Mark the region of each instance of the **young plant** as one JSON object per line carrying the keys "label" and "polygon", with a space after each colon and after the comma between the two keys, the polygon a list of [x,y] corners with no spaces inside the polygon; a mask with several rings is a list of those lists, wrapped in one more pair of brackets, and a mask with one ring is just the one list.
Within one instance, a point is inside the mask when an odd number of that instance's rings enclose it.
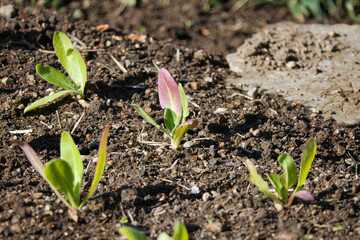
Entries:
{"label": "young plant", "polygon": [[[61,135],[60,150],[60,159],[54,159],[49,161],[45,167],[33,149],[27,143],[17,140],[10,140],[21,148],[32,165],[47,182],[64,204],[69,207],[69,212],[74,221],[77,222],[77,210],[83,207],[94,192],[103,174],[106,161],[106,153],[107,139],[110,127],[109,125],[104,128],[100,144],[98,160],[94,177],[88,193],[84,199],[80,202],[80,192],[83,174],[83,165],[80,154],[71,136],[68,132],[63,132]],[[66,198],[64,198],[60,191],[64,194]]]}
{"label": "young plant", "polygon": [[69,38],[64,33],[60,32],[55,32],[53,40],[53,43],[56,54],[64,68],[71,78],[73,80],[71,81],[62,73],[56,69],[50,66],[43,67],[42,64],[37,64],[36,69],[37,73],[44,79],[52,84],[65,89],[52,95],[42,98],[32,103],[25,108],[24,113],[46,104],[66,94],[70,93],[74,93],[80,96],[81,99],[84,98],[84,91],[87,78],[87,72],[86,65],[81,55],[78,51],[74,49]]}
{"label": "young plant", "polygon": [[316,150],[316,143],[314,138],[310,138],[307,143],[302,155],[302,159],[301,166],[296,188],[293,192],[289,198],[288,191],[295,183],[297,175],[297,171],[295,162],[291,156],[287,154],[283,154],[278,157],[278,160],[281,165],[283,169],[283,173],[280,178],[277,174],[268,174],[267,176],[269,180],[275,189],[277,196],[271,193],[270,193],[268,184],[257,172],[255,167],[250,160],[246,160],[246,165],[250,173],[249,181],[256,185],[259,189],[263,193],[274,201],[283,205],[291,206],[294,197],[301,198],[305,200],[311,201],[314,199],[310,192],[304,190],[300,190],[303,184],[306,179],[311,166],[315,156]]}
{"label": "young plant", "polygon": [[[163,232],[157,238],[157,240],[187,240],[189,239],[188,234],[186,227],[183,223],[179,222],[176,222],[175,224],[173,237],[171,237],[167,234]],[[119,232],[127,237],[128,240],[148,240],[148,238],[139,231],[132,227],[124,226],[120,228],[119,227]]]}
{"label": "young plant", "polygon": [[159,99],[162,109],[165,109],[164,118],[165,125],[169,131],[167,131],[163,128],[146,112],[139,106],[133,103],[133,105],[138,113],[147,121],[166,134],[171,140],[171,145],[173,149],[177,149],[185,132],[196,127],[199,123],[199,120],[195,119],[185,120],[189,115],[188,105],[188,101],[182,86],[179,82],[178,86],[175,81],[170,74],[166,69],[162,68],[159,73],[158,78],[158,83]]}

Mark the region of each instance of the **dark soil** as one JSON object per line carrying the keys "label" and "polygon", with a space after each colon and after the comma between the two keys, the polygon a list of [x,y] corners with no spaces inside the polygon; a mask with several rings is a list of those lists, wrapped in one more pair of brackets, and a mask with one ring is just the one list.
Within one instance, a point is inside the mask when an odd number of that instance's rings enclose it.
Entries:
{"label": "dark soil", "polygon": [[[164,231],[171,233],[174,223],[179,220],[185,223],[192,239],[360,239],[360,224],[359,220],[360,190],[357,166],[360,153],[360,126],[344,127],[310,113],[302,106],[292,102],[286,102],[277,96],[269,96],[259,93],[253,100],[236,89],[225,84],[225,79],[233,75],[229,70],[223,54],[233,50],[261,27],[278,20],[292,20],[285,8],[255,8],[230,14],[231,0],[220,7],[204,11],[201,1],[171,1],[170,5],[164,5],[164,1],[144,2],[139,7],[122,9],[111,1],[92,1],[88,7],[73,1],[66,12],[60,13],[39,6],[15,4],[12,18],[0,17],[0,94],[1,110],[0,195],[0,239],[108,239],[121,238],[117,230],[125,217],[150,237],[154,237]],[[104,126],[111,123],[106,169],[96,193],[79,213],[79,221],[76,225],[67,215],[67,210],[47,184],[31,166],[20,149],[10,144],[9,140],[15,138],[28,142],[45,162],[58,157],[61,131],[73,131],[72,135],[84,159],[84,167],[90,166],[84,178],[83,192],[87,191],[92,179],[100,136]],[[261,198],[262,194],[247,180],[248,172],[244,164],[247,158],[259,165],[258,170],[261,174],[279,172],[281,168],[276,159],[282,153],[290,153],[299,165],[303,146],[309,137],[315,137],[318,145],[317,154],[304,189],[311,191],[316,199],[312,202],[295,200],[291,207],[278,211],[271,200]],[[175,151],[167,147],[150,145],[146,142],[169,142],[166,138],[137,114],[131,104],[140,104],[156,119],[161,120],[163,115],[157,97],[157,76],[153,61],[160,67],[168,69],[175,79],[182,83],[189,98],[192,117],[201,119],[201,125],[185,135],[183,143],[190,140],[195,144],[188,148],[181,147]],[[74,96],[67,96],[54,103],[24,115],[23,110],[29,103],[58,90],[40,78],[35,71],[36,64],[41,63],[62,69],[52,50],[52,35],[58,30],[71,34],[73,42],[86,60],[89,75],[86,92],[86,101],[91,105],[87,108],[82,107]],[[82,9],[85,20],[76,21],[71,15],[74,8]],[[125,65],[128,72],[124,74],[110,57],[109,53]],[[145,25],[147,37],[131,34]],[[109,23],[111,27],[104,31],[96,26]],[[194,24],[188,29],[183,26],[190,18]],[[30,130],[19,134],[18,130]]]}

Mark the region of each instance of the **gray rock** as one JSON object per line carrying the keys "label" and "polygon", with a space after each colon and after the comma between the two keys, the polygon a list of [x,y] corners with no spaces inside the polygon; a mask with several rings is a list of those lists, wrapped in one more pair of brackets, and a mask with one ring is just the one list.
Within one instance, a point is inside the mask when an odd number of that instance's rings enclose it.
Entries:
{"label": "gray rock", "polygon": [[227,60],[232,71],[241,73],[241,77],[234,79],[227,79],[227,83],[240,87],[247,91],[251,89],[251,85],[257,85],[268,94],[279,94],[289,101],[293,101],[306,106],[313,112],[320,113],[326,118],[332,117],[338,124],[347,125],[358,125],[360,121],[360,26],[356,25],[352,26],[343,24],[333,25],[322,25],[318,24],[302,25],[291,23],[280,23],[267,26],[263,31],[256,34],[251,38],[246,40],[244,44],[238,48],[236,53],[227,55]]}

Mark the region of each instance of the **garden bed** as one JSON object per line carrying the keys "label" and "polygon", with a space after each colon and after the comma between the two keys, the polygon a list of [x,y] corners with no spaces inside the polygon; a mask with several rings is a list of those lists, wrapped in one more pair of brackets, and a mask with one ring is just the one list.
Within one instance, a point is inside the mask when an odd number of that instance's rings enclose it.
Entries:
{"label": "garden bed", "polygon": [[[171,0],[172,7],[179,10],[176,16],[161,1],[157,4],[144,3],[144,7],[122,9],[118,18],[105,13],[112,1],[95,1],[102,6],[94,9],[98,17],[87,8],[72,3],[64,14],[26,4],[14,4],[15,10],[11,18],[1,18],[0,41],[1,117],[0,200],[0,237],[8,239],[111,239],[121,237],[117,230],[125,218],[149,236],[153,237],[164,231],[171,233],[175,221],[182,221],[186,226],[192,239],[265,239],[269,238],[290,239],[355,239],[360,237],[359,206],[359,181],[357,167],[360,151],[360,126],[342,126],[311,112],[295,102],[287,102],[279,96],[269,96],[262,93],[251,95],[225,83],[226,79],[237,76],[230,71],[223,54],[233,51],[248,37],[270,22],[278,20],[290,20],[291,16],[282,7],[269,11],[264,7],[230,15],[227,5],[204,12],[191,10],[201,7],[200,1],[190,1],[186,4]],[[59,147],[61,131],[70,131],[79,148],[86,169],[84,189],[88,189],[94,172],[100,136],[106,124],[111,124],[107,152],[107,163],[104,174],[95,194],[79,213],[79,221],[76,225],[68,216],[66,207],[51,190],[49,186],[31,166],[22,151],[10,143],[10,139],[17,138],[29,143],[44,162],[60,156]],[[279,211],[271,200],[265,198],[248,180],[248,172],[243,162],[248,158],[258,165],[260,174],[280,172],[281,168],[276,159],[282,153],[289,153],[299,166],[304,143],[311,137],[315,137],[318,147],[317,153],[304,188],[314,194],[315,200],[311,202],[295,200],[292,206]],[[56,102],[25,114],[24,109],[29,103],[58,90],[40,78],[35,71],[35,66],[40,63],[62,69],[53,51],[52,38],[55,31],[67,32],[85,59],[89,76],[85,95],[90,107],[84,109],[74,96],[67,96]],[[190,114],[201,121],[200,125],[186,134],[182,143],[191,141],[193,145],[185,148],[183,144],[175,151],[168,146],[150,145],[149,142],[168,142],[168,138],[144,121],[131,104],[139,104],[155,119],[160,120],[164,117],[158,98],[156,69],[153,62],[167,69],[177,81],[181,82],[190,101]],[[71,8],[81,8],[87,21],[73,19]],[[200,16],[190,30],[182,24],[193,16]],[[221,28],[210,28],[220,22],[226,27],[240,27],[232,31]],[[121,70],[111,58],[109,53],[125,66],[127,73]],[[135,32],[147,22],[151,22],[146,28],[147,35]],[[241,27],[235,25],[236,19],[243,19],[246,24]],[[161,13],[168,14],[168,19],[156,17]],[[263,17],[263,21],[254,20],[254,15]],[[272,19],[272,11],[276,12],[276,18]],[[109,28],[99,25],[109,23]]]}

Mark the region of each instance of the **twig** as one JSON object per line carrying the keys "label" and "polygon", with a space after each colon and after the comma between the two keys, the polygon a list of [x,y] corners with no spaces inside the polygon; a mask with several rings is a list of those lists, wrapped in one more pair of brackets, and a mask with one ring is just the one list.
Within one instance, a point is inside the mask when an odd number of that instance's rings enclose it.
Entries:
{"label": "twig", "polygon": [[60,130],[62,130],[62,127],[60,119],[59,113],[56,109],[56,113],[59,126]]}
{"label": "twig", "polygon": [[68,34],[67,34],[69,37],[70,38],[74,41],[81,45],[82,47],[86,48],[86,44],[76,37],[72,35]]}
{"label": "twig", "polygon": [[155,60],[152,60],[152,61],[153,64],[159,73],[160,69],[156,63]]}
{"label": "twig", "polygon": [[53,128],[51,127],[53,126],[49,125],[42,121],[40,121],[40,123],[47,127],[49,129]]}
{"label": "twig", "polygon": [[124,66],[118,61],[117,62],[117,58],[116,60],[115,58],[112,54],[108,53],[109,55],[112,59],[117,65],[123,73],[127,73],[128,72]]}
{"label": "twig", "polygon": [[137,139],[139,143],[146,144],[152,146],[160,146],[164,147],[165,146],[171,146],[169,145],[171,144],[158,142],[144,141],[142,138],[140,133],[137,138]]}
{"label": "twig", "polygon": [[159,178],[160,180],[171,183],[177,184],[178,186],[182,187],[187,190],[190,191],[191,189],[183,185],[170,180],[162,178]]}
{"label": "twig", "polygon": [[85,112],[83,112],[83,113],[75,124],[71,132],[72,135],[73,133],[82,119],[85,114]]}
{"label": "twig", "polygon": [[14,134],[22,134],[31,133],[32,131],[32,129],[25,129],[23,130],[19,130],[9,131],[9,133]]}
{"label": "twig", "polygon": [[178,161],[178,158],[172,165],[172,166],[164,170],[166,170],[167,171],[172,169],[173,168],[174,168]]}

